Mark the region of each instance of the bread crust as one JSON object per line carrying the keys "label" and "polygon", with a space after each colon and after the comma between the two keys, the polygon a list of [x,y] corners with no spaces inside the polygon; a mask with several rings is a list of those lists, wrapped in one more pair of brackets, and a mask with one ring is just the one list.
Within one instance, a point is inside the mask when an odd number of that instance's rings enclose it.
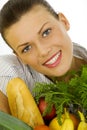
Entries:
{"label": "bread crust", "polygon": [[7,112],[5,113],[11,114],[8,102],[8,99],[4,93],[0,90],[0,111]]}

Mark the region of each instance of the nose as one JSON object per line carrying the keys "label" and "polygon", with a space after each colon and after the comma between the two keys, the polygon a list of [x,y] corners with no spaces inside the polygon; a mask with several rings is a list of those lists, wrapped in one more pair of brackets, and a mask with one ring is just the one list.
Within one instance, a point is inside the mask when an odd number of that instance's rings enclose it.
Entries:
{"label": "nose", "polygon": [[38,44],[37,49],[39,58],[40,57],[44,57],[48,55],[51,51],[52,50],[51,47],[47,46],[46,44],[42,43],[43,44]]}

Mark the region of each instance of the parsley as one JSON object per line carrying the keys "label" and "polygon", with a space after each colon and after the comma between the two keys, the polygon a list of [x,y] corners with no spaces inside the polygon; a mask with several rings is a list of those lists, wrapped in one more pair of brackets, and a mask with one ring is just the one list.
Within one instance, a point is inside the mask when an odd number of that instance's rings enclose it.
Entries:
{"label": "parsley", "polygon": [[73,111],[78,112],[75,110],[80,108],[83,112],[84,109],[87,110],[87,65],[83,65],[85,66],[82,66],[78,72],[74,72],[74,71],[70,74],[72,74],[72,77],[67,83],[63,81],[58,81],[55,83],[49,83],[51,84],[43,83],[36,83],[35,87],[33,91],[35,95],[35,99],[38,104],[38,102],[40,97],[45,97],[46,102],[48,103],[48,107],[46,111],[45,110],[45,114],[50,111],[51,111],[52,105],[55,105],[57,117],[60,124],[61,122],[61,115],[63,114],[64,110],[65,107],[69,108],[73,105],[74,106]]}

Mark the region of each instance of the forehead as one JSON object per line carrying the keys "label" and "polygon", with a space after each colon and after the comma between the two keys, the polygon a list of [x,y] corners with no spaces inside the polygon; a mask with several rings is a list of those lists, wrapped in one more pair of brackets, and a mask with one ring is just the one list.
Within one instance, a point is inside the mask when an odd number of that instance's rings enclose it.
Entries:
{"label": "forehead", "polygon": [[[31,36],[31,33],[33,37],[34,33],[38,32],[38,30],[42,27],[45,22],[51,21],[55,21],[55,19],[51,14],[51,13],[46,10],[43,6],[36,6],[34,7],[30,10],[30,11],[26,13],[21,17],[19,21],[14,24],[6,30],[6,38],[9,44],[10,43],[12,42],[11,36],[12,38],[13,36],[14,42],[16,38],[17,40],[18,38],[19,42],[23,42],[23,41],[22,37],[25,36],[26,36],[26,40],[28,36],[29,38],[29,33]],[[21,39],[22,41],[19,40]],[[11,38],[11,42],[10,40]]]}
{"label": "forehead", "polygon": [[50,17],[54,17],[53,16],[45,7],[40,5],[35,5],[37,6],[32,7],[32,9],[28,11],[21,16],[18,21],[11,25],[8,29],[9,29],[15,25],[19,23],[21,23],[25,21],[27,22],[27,19],[30,24],[31,20],[35,22],[34,23],[37,21],[42,20],[40,19],[44,20]]}
{"label": "forehead", "polygon": [[43,17],[44,18],[45,18],[47,14],[48,15],[52,14],[48,12],[46,8],[40,5],[37,5],[35,6],[30,10],[23,14],[19,19],[19,20],[14,23],[8,28],[5,30],[9,29],[10,31],[10,28],[19,23],[21,23],[19,22],[27,19],[30,19],[29,23],[33,18],[35,24],[36,19],[34,19],[38,17],[36,16],[41,16],[39,17],[38,18],[38,19]]}
{"label": "forehead", "polygon": [[[37,15],[37,14],[41,16],[42,15],[43,16],[45,14],[51,14],[44,6],[38,5],[36,5],[30,9],[28,9],[30,10],[26,12],[21,15],[17,21],[10,26],[10,27],[19,22],[24,18],[26,18],[27,15],[29,17],[27,18],[32,18],[36,17],[34,16]],[[15,22],[15,17],[14,20]],[[16,14],[15,13],[15,15],[16,15]],[[34,19],[34,20],[35,20],[36,19]]]}

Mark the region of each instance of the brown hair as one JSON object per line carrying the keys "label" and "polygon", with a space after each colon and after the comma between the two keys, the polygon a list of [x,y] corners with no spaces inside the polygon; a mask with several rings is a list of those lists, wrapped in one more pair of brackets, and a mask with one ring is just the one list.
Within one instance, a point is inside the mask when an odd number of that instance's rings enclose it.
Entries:
{"label": "brown hair", "polygon": [[36,6],[37,5],[41,5],[47,9],[47,11],[48,11],[54,16],[58,18],[57,14],[56,13],[53,8],[49,5],[47,1],[43,0],[9,0],[3,7],[0,12],[0,32],[3,38],[4,38],[4,33],[5,29],[6,29],[12,25],[13,24],[17,22],[21,17],[21,16],[27,12],[32,9],[32,7]]}

